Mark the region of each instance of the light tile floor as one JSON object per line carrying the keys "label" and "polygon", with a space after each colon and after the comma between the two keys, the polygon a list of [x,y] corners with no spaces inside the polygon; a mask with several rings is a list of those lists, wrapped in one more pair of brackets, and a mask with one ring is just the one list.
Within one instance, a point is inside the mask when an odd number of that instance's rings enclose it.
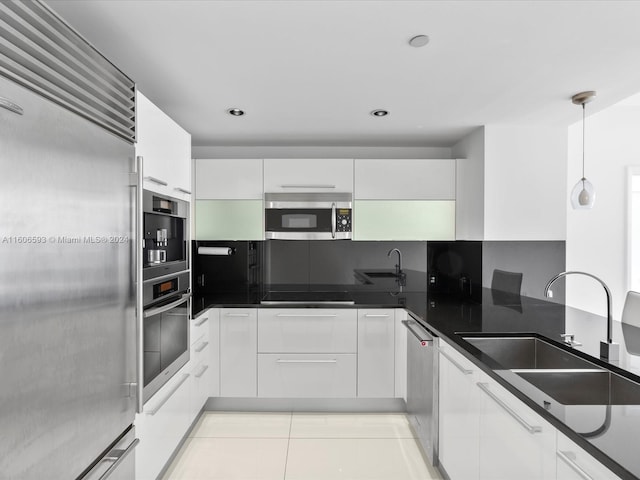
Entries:
{"label": "light tile floor", "polygon": [[434,467],[425,463],[405,415],[401,414],[332,414],[205,412],[197,423],[183,447],[166,473],[162,480],[441,480],[440,476]]}

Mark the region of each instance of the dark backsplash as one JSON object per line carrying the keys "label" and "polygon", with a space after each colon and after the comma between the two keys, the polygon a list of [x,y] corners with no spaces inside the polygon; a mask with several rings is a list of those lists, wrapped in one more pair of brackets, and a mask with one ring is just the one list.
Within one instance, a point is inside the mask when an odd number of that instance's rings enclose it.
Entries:
{"label": "dark backsplash", "polygon": [[388,252],[395,247],[402,251],[403,268],[426,272],[427,242],[368,242],[346,241],[295,241],[272,240],[265,242],[264,281],[270,284],[354,284],[354,269],[393,269],[397,262],[397,255],[387,256]]}
{"label": "dark backsplash", "polygon": [[[547,280],[565,269],[565,242],[517,241],[500,242],[492,241],[369,242],[349,241],[296,241],[270,240],[229,242],[211,241],[193,241],[193,289],[197,296],[219,291],[230,292],[259,287],[264,284],[323,285],[350,285],[358,282],[354,277],[354,270],[393,269],[397,261],[397,255],[387,256],[390,249],[397,248],[402,252],[403,268],[425,273],[429,291],[450,294],[481,302],[481,287],[491,288],[493,270],[501,270],[522,275],[520,295],[542,298],[542,291]],[[197,254],[198,246],[227,246],[234,249],[233,256],[206,256]],[[564,284],[554,290],[554,301],[564,302]],[[510,299],[506,303],[518,305]]]}

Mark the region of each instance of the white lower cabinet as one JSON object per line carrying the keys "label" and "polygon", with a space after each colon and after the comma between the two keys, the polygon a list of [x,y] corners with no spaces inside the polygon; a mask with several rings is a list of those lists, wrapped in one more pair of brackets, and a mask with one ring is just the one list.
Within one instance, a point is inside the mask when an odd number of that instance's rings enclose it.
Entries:
{"label": "white lower cabinet", "polygon": [[356,354],[258,354],[258,396],[273,398],[352,398],[356,396]]}
{"label": "white lower cabinet", "polygon": [[479,480],[479,446],[480,410],[479,405],[480,391],[476,384],[479,377],[479,371],[476,366],[440,339],[439,359],[439,460],[442,465],[452,480]]}
{"label": "white lower cabinet", "polygon": [[191,394],[192,386],[191,363],[189,362],[150,399],[145,404],[143,413],[136,415],[136,432],[141,441],[136,450],[136,480],[155,480],[187,431],[192,421],[192,411]]}
{"label": "white lower cabinet", "polygon": [[257,309],[223,308],[220,312],[220,397],[257,397]]}
{"label": "white lower cabinet", "polygon": [[558,431],[557,440],[557,480],[619,480],[620,477],[617,476],[572,441]]}
{"label": "white lower cabinet", "polygon": [[556,429],[483,372],[477,385],[480,390],[479,455],[479,480],[490,479],[548,480],[556,478]]}
{"label": "white lower cabinet", "polygon": [[357,336],[357,396],[363,398],[393,398],[395,394],[395,318],[393,309],[358,309]]}

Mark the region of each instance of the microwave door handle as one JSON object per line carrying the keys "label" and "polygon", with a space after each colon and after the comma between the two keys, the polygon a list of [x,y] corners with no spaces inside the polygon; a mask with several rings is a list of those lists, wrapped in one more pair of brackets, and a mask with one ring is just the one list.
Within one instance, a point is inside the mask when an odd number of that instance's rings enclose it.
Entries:
{"label": "microwave door handle", "polygon": [[336,204],[332,202],[331,213],[331,230],[332,238],[335,239],[336,231],[336,222],[337,224],[336,215]]}
{"label": "microwave door handle", "polygon": [[187,293],[182,295],[180,299],[174,302],[168,304],[161,307],[153,308],[144,311],[144,318],[146,318],[166,312],[188,301],[191,296],[191,293]]}

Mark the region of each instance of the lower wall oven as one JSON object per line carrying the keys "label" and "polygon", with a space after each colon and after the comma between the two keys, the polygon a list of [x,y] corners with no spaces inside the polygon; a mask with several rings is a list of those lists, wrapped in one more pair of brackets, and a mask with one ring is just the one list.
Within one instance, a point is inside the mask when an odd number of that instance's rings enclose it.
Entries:
{"label": "lower wall oven", "polygon": [[426,455],[433,465],[438,465],[438,345],[439,339],[417,321],[411,319],[402,322],[411,334],[407,336],[407,371],[407,411],[410,422]]}
{"label": "lower wall oven", "polygon": [[144,382],[143,396],[145,402],[155,394],[164,384],[188,362],[190,341],[189,336],[190,307],[189,272],[182,272],[153,279],[144,282],[143,293],[144,304],[143,317],[143,360]]}

